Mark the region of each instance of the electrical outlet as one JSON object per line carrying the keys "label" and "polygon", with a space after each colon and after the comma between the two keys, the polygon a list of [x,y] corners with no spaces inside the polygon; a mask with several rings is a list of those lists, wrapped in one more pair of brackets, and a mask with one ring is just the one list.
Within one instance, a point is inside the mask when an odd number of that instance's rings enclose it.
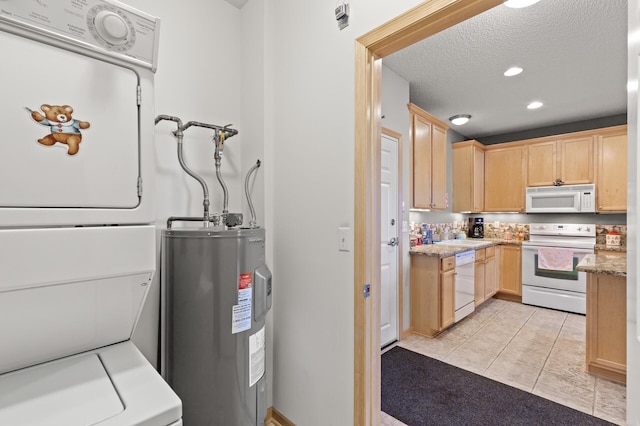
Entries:
{"label": "electrical outlet", "polygon": [[500,227],[500,222],[498,221],[494,221],[494,228],[496,228],[496,229]]}

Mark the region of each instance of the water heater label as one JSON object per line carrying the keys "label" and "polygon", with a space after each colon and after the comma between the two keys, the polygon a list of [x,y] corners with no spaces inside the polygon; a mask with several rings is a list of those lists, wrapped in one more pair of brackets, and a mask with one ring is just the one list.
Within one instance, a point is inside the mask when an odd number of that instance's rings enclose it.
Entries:
{"label": "water heater label", "polygon": [[251,329],[252,307],[252,273],[243,273],[239,275],[238,286],[238,304],[233,306],[232,315],[232,334],[234,334]]}
{"label": "water heater label", "polygon": [[249,360],[249,375],[250,381],[249,385],[250,387],[256,384],[264,374],[265,370],[265,360],[266,356],[265,341],[265,327],[263,326],[258,332],[250,336],[249,341],[249,351],[250,355]]}

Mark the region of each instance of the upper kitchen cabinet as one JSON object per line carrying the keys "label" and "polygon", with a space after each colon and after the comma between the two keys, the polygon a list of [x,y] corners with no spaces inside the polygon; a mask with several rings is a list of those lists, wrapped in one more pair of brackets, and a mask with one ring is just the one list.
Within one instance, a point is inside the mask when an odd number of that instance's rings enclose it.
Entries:
{"label": "upper kitchen cabinet", "polygon": [[594,136],[589,135],[581,137],[563,139],[558,142],[559,149],[559,153],[558,164],[559,162],[560,183],[564,185],[585,184],[594,183]]}
{"label": "upper kitchen cabinet", "polygon": [[627,210],[627,126],[618,126],[602,130],[597,137],[596,144],[596,191],[597,211],[602,212],[623,212]]}
{"label": "upper kitchen cabinet", "polygon": [[473,140],[459,143],[452,144],[453,170],[453,212],[480,212],[484,211],[484,200],[485,146]]}
{"label": "upper kitchen cabinet", "polygon": [[594,136],[588,135],[586,136],[569,138],[558,140],[555,136],[552,141],[548,138],[541,138],[538,142],[527,141],[528,153],[527,186],[550,186],[555,184],[568,185],[593,183],[594,179],[593,167],[594,163]]}
{"label": "upper kitchen cabinet", "polygon": [[447,125],[413,104],[409,104],[411,141],[411,158],[410,162],[412,207],[433,210],[444,210],[446,206],[446,175],[447,153],[447,139],[446,134],[448,129]]}
{"label": "upper kitchen cabinet", "polygon": [[528,163],[527,186],[551,186],[558,176],[557,157],[557,145],[556,141],[549,141],[533,143],[528,145]]}
{"label": "upper kitchen cabinet", "polygon": [[484,212],[525,212],[525,196],[527,161],[527,146],[519,144],[509,144],[509,146],[488,149],[484,152],[485,157],[484,172],[485,176],[484,183]]}

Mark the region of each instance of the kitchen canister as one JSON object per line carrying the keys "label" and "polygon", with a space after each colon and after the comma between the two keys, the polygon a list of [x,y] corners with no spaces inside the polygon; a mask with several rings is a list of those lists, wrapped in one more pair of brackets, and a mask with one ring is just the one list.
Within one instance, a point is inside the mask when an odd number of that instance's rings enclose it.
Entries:
{"label": "kitchen canister", "polygon": [[614,230],[612,230],[606,234],[606,246],[609,247],[616,247],[620,246],[620,234]]}

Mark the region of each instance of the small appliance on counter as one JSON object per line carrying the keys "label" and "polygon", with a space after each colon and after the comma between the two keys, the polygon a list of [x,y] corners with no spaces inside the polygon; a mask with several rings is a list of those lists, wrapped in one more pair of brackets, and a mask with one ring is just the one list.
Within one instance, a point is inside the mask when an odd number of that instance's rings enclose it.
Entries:
{"label": "small appliance on counter", "polygon": [[468,238],[484,238],[484,231],[483,218],[479,217],[469,218],[468,233]]}

